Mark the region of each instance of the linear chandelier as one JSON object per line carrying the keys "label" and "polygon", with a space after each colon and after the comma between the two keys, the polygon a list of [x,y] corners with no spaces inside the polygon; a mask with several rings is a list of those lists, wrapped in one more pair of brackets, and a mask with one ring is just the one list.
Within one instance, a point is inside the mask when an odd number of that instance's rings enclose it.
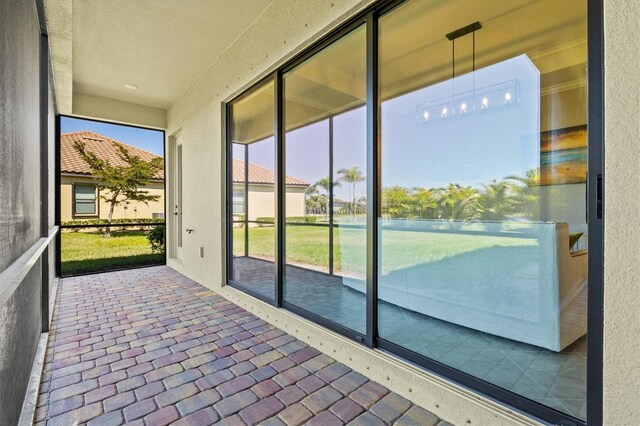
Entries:
{"label": "linear chandelier", "polygon": [[[437,99],[418,104],[416,108],[416,120],[423,125],[435,124],[456,119],[467,118],[483,114],[490,113],[512,108],[520,102],[520,87],[517,79],[511,79],[498,83],[482,86],[477,88],[475,84],[475,32],[483,27],[479,22],[475,22],[445,35],[452,43],[452,76],[450,83],[452,87],[451,94]],[[473,40],[472,73],[455,77],[455,39],[471,33]],[[464,87],[471,82],[472,89],[456,93],[456,81],[459,81],[458,87]]]}

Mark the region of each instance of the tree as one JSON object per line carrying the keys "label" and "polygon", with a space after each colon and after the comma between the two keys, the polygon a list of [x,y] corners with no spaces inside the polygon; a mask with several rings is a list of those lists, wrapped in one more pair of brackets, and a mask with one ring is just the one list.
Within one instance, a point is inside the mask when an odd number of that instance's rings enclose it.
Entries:
{"label": "tree", "polygon": [[510,192],[510,186],[508,182],[502,181],[498,182],[495,179],[488,184],[482,184],[484,190],[479,194],[477,202],[477,215],[480,220],[501,221],[506,219],[516,212],[514,201]]}
{"label": "tree", "polygon": [[439,189],[440,195],[438,202],[438,217],[442,219],[453,220],[468,220],[473,219],[475,211],[478,193],[474,188],[468,187],[463,187],[458,184],[454,184],[450,183],[446,188]]}
{"label": "tree", "polygon": [[514,206],[517,212],[523,215],[528,219],[534,221],[540,220],[540,169],[537,168],[526,171],[524,176],[509,175],[504,179],[508,181],[514,202]]}
{"label": "tree", "polygon": [[[311,186],[307,188],[306,194],[309,195],[319,194],[318,189],[320,186],[325,192],[325,207],[325,215],[328,219],[329,212],[330,210],[329,205],[330,201],[329,197],[331,182],[329,175],[319,180]],[[340,183],[335,181],[333,184],[334,187],[339,187]]]}
{"label": "tree", "polygon": [[309,194],[306,198],[305,202],[306,204],[308,214],[320,214],[324,213],[324,208],[326,205],[327,199],[326,195],[322,194],[314,193],[316,194]]}
{"label": "tree", "polygon": [[365,177],[360,170],[358,166],[353,167],[349,169],[345,168],[338,170],[338,174],[342,176],[337,180],[340,182],[345,182],[351,185],[352,204],[351,209],[353,219],[355,220],[356,212],[357,208],[356,191],[356,184],[365,180]]}
{"label": "tree", "polygon": [[[84,143],[80,141],[75,141],[74,148],[89,166],[98,183],[97,187],[101,192],[100,197],[110,205],[107,223],[111,223],[115,207],[127,201],[134,201],[148,203],[159,199],[160,195],[150,195],[148,191],[138,189],[149,184],[158,172],[163,169],[163,159],[159,157],[146,161],[137,156],[133,155],[122,145],[114,142],[118,156],[126,165],[113,165],[109,161],[98,158],[93,152],[87,151]],[[110,237],[110,227],[106,227],[105,237]]]}
{"label": "tree", "polygon": [[392,186],[394,187],[382,188],[382,209],[384,214],[388,215],[392,218],[405,218],[407,217],[411,207],[412,199],[407,189],[401,186]]}
{"label": "tree", "polygon": [[412,199],[417,216],[421,219],[427,219],[434,218],[438,205],[438,194],[434,190],[421,187],[417,187],[413,189]]}

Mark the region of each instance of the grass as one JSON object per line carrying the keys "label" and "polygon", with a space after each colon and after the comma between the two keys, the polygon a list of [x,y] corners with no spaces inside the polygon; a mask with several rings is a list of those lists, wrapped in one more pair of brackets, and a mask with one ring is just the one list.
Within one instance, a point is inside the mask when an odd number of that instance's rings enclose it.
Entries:
{"label": "grass", "polygon": [[[382,268],[384,273],[421,264],[439,261],[446,258],[496,246],[504,247],[531,246],[538,244],[534,238],[514,238],[486,235],[474,235],[447,233],[429,233],[393,230],[383,230],[382,235]],[[329,231],[327,227],[301,226],[288,226],[286,230],[286,258],[288,263],[308,266],[325,271],[329,265]],[[358,276],[364,276],[366,264],[366,231],[362,229],[344,228],[334,230],[334,271]],[[274,259],[275,236],[273,227],[249,227],[249,255],[254,257]],[[236,256],[244,256],[244,246],[245,228],[234,228],[234,238],[233,251]]]}
{"label": "grass", "polygon": [[102,234],[94,232],[62,232],[61,264],[62,274],[73,274],[95,272],[122,267],[158,264],[164,262],[164,254],[152,253],[149,242],[146,237],[148,231],[112,231],[112,236],[106,239]]}

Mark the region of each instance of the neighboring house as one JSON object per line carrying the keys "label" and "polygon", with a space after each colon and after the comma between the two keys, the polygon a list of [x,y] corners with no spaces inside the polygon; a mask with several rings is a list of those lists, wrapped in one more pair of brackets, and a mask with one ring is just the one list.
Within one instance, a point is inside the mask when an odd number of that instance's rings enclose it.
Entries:
{"label": "neighboring house", "polygon": [[[275,185],[274,172],[264,167],[249,163],[247,184],[248,188],[248,220],[254,220],[259,217],[275,217]],[[305,215],[305,193],[310,184],[301,179],[286,175],[286,213],[287,217]],[[233,214],[237,217],[245,214],[245,172],[245,161],[233,159]]]}
{"label": "neighboring house", "polygon": [[[60,199],[61,221],[107,218],[109,211],[110,205],[101,198],[97,186],[97,182],[92,175],[91,169],[74,148],[75,141],[81,141],[85,143],[87,151],[92,152],[99,158],[115,165],[125,165],[118,155],[118,151],[114,143],[125,147],[130,153],[148,161],[159,156],[90,131],[65,133],[60,136],[60,172],[61,176]],[[160,171],[149,185],[141,189],[147,191],[152,195],[160,195],[158,201],[146,203],[131,201],[115,206],[113,219],[160,218],[164,218],[164,172]]]}

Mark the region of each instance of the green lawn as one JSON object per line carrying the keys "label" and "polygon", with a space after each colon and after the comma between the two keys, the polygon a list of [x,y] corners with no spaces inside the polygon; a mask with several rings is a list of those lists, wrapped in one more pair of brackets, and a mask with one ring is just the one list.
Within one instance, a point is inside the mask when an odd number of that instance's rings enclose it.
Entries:
{"label": "green lawn", "polygon": [[106,239],[102,234],[85,232],[62,232],[61,265],[63,274],[71,274],[95,272],[116,268],[164,263],[164,254],[152,253],[149,242],[146,237],[148,231],[112,231],[112,236]]}
{"label": "green lawn", "polygon": [[[474,235],[450,233],[416,232],[393,230],[383,230],[382,235],[382,265],[383,273],[443,259],[491,247],[519,247],[536,246],[536,240],[529,238],[513,238],[480,234]],[[288,226],[286,230],[286,258],[289,263],[307,265],[323,270],[328,270],[329,229],[324,227],[304,226]],[[352,275],[364,276],[366,264],[366,233],[364,229],[343,228],[334,230],[334,271],[339,272],[348,272]],[[273,227],[249,227],[249,256],[273,259],[275,239]],[[234,228],[234,256],[244,256],[244,228]]]}

